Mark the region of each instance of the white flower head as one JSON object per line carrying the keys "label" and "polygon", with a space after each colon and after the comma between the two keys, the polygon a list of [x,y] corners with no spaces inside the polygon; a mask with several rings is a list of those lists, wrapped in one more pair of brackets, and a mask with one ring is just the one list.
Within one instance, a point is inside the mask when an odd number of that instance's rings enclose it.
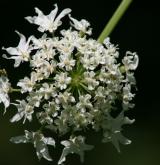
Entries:
{"label": "white flower head", "polygon": [[27,20],[31,23],[34,24],[39,25],[38,29],[40,32],[49,31],[51,33],[55,31],[58,27],[59,26],[62,24],[61,20],[63,17],[71,12],[71,9],[67,8],[65,9],[56,17],[58,11],[58,7],[55,3],[55,9],[51,11],[52,12],[48,15],[44,15],[42,11],[37,8],[35,8],[35,12],[39,15],[37,16],[31,17],[29,16],[24,18]]}
{"label": "white flower head", "polygon": [[[47,145],[55,146],[55,142],[53,138],[44,136],[42,132],[47,133],[46,129],[50,129],[56,137],[71,134],[70,139],[60,141],[64,148],[57,164],[63,164],[68,154],[78,153],[82,162],[84,158],[84,151],[92,149],[92,146],[85,144],[85,138],[79,134],[89,129],[103,132],[103,142],[112,142],[119,152],[119,142],[123,144],[128,144],[131,142],[121,134],[121,125],[133,123],[129,119],[125,117],[125,111],[133,107],[132,101],[135,95],[132,93],[132,89],[136,84],[133,71],[137,68],[139,60],[136,53],[127,52],[123,60],[119,59],[119,52],[117,46],[111,43],[108,37],[101,43],[87,35],[91,35],[90,23],[83,19],[79,21],[70,16],[71,9],[66,8],[57,16],[58,8],[55,3],[55,7],[48,15],[44,15],[42,11],[35,7],[36,16],[26,18],[30,23],[38,25],[38,30],[43,33],[39,39],[33,35],[27,41],[25,36],[17,32],[20,37],[20,41],[17,47],[4,48],[12,57],[2,56],[6,58],[15,60],[14,67],[18,67],[22,62],[27,61],[29,64],[26,72],[30,71],[30,76],[24,75],[24,78],[19,80],[14,89],[10,84],[3,70],[0,70],[0,103],[4,104],[5,110],[10,104],[8,93],[13,92],[20,92],[18,103],[10,103],[16,106],[17,111],[15,115],[11,118],[10,122],[17,122],[22,119],[24,124],[27,119],[30,123],[33,120],[39,123],[36,127],[40,125],[39,129],[33,132],[25,131],[25,135],[11,138],[11,141],[15,143],[32,143],[36,149],[36,153],[39,159],[44,158],[49,161],[52,161],[48,151]],[[65,15],[69,15],[71,26],[67,29],[62,29],[56,31],[58,27],[62,24],[61,20]],[[113,110],[117,108],[117,104],[119,109],[112,118],[111,114]]]}
{"label": "white flower head", "polygon": [[17,47],[15,47],[3,48],[5,47],[1,48],[5,50],[11,55],[13,56],[9,57],[7,57],[4,53],[3,57],[7,59],[13,59],[15,60],[14,67],[18,67],[19,66],[21,62],[28,61],[29,61],[30,57],[31,50],[34,49],[29,45],[31,40],[32,36],[28,38],[27,42],[26,39],[26,37],[22,34],[17,31],[15,32],[19,35],[20,39],[19,43]]}

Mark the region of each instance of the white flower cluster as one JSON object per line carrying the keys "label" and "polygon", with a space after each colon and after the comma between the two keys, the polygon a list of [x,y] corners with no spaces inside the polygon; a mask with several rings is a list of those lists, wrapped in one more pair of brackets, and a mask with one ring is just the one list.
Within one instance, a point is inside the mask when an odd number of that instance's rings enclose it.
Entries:
{"label": "white flower cluster", "polygon": [[[15,60],[14,67],[19,67],[22,63],[27,62],[31,69],[30,76],[26,76],[18,81],[16,89],[12,88],[6,75],[0,76],[0,102],[4,103],[5,109],[9,106],[10,102],[8,94],[11,92],[18,91],[22,94],[21,98],[12,103],[17,109],[17,113],[12,117],[11,122],[16,122],[22,119],[24,124],[27,120],[31,122],[35,114],[40,124],[40,129],[34,132],[25,131],[25,135],[11,138],[11,141],[15,143],[25,143],[30,142],[34,144],[39,159],[42,157],[50,161],[53,159],[49,156],[47,145],[55,146],[56,142],[52,137],[44,138],[45,129],[49,129],[60,135],[64,135],[71,132],[70,140],[61,140],[61,145],[65,146],[58,164],[62,164],[65,160],[67,155],[71,153],[76,153],[80,155],[81,161],[83,161],[83,151],[92,149],[93,147],[84,143],[84,137],[80,135],[75,136],[85,129],[91,128],[96,131],[103,130],[103,142],[111,141],[119,151],[119,143],[128,144],[131,142],[121,134],[121,125],[133,123],[133,121],[124,116],[124,112],[134,106],[131,102],[135,95],[131,91],[133,86],[135,86],[135,80],[133,71],[137,68],[138,62],[138,57],[136,53],[127,52],[120,64],[117,61],[119,54],[117,47],[110,43],[109,38],[105,39],[104,43],[100,43],[93,39],[87,36],[92,34],[89,22],[83,19],[79,21],[70,16],[71,9],[64,9],[57,17],[58,8],[56,4],[54,9],[49,15],[45,15],[37,8],[34,9],[39,16],[25,17],[30,23],[38,25],[38,30],[43,33],[41,39],[31,35],[27,40],[24,35],[17,32],[20,38],[20,41],[17,47],[4,48],[10,56],[2,55],[6,58]],[[61,19],[68,14],[72,26],[66,30],[60,30],[60,34],[56,33],[58,28],[62,23]],[[122,110],[115,118],[110,114],[117,106],[116,102],[122,103],[118,108]]]}

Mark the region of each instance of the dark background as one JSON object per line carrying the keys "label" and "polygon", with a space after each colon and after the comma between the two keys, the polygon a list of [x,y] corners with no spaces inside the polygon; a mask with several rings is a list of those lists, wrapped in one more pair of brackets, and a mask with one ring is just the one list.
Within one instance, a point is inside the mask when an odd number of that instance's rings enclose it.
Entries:
{"label": "dark background", "polygon": [[[160,164],[160,124],[159,119],[160,111],[159,104],[160,100],[159,93],[160,78],[159,70],[160,63],[159,46],[159,32],[158,27],[159,19],[158,17],[159,9],[156,1],[134,0],[132,4],[111,35],[110,35],[112,43],[119,45],[122,56],[127,50],[134,51],[138,53],[140,60],[139,66],[135,74],[136,75],[138,90],[135,101],[136,105],[134,109],[130,111],[129,116],[136,119],[136,122],[131,126],[125,128],[124,134],[132,140],[132,144],[128,146],[121,146],[121,152],[119,155],[110,143],[104,144],[100,143],[100,135],[90,133],[88,143],[95,144],[94,150],[86,153],[84,165],[156,165]],[[93,28],[93,38],[97,38],[105,25],[120,2],[120,0],[29,0],[20,1],[16,0],[0,0],[0,47],[5,46],[5,47],[14,46],[18,44],[19,39],[13,31],[17,30],[27,36],[34,34],[38,34],[36,30],[36,26],[32,26],[23,19],[26,16],[34,16],[34,6],[38,7],[47,14],[53,9],[53,4],[58,3],[60,10],[67,7],[72,8],[72,16],[78,19],[85,18],[90,22]],[[15,112],[11,107],[3,117],[3,111],[1,107],[0,112],[0,165],[8,165],[12,164],[19,165],[57,165],[53,162],[48,162],[43,159],[39,162],[36,156],[32,145],[26,144],[15,145],[9,142],[10,137],[22,134],[26,126],[19,123],[11,124],[9,120]],[[20,68],[20,72],[12,67],[13,62],[1,59],[0,64],[1,68],[5,67],[11,80],[16,82],[18,78],[25,74],[28,68],[24,65]],[[75,155],[70,155],[67,160],[67,165],[80,165],[79,157]],[[55,154],[55,159],[58,160],[57,153]],[[54,160],[54,154],[51,152],[52,156]]]}

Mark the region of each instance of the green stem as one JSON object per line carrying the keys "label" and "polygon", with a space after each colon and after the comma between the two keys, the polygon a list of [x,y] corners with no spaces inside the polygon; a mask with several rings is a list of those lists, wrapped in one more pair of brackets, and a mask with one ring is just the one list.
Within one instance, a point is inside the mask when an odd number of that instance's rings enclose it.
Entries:
{"label": "green stem", "polygon": [[102,32],[98,38],[98,42],[103,43],[104,39],[110,35],[110,34],[113,30],[123,15],[133,0],[122,0],[122,1],[117,9],[107,24]]}
{"label": "green stem", "polygon": [[21,89],[10,88],[10,92],[9,90],[10,93],[15,92],[21,92]]}

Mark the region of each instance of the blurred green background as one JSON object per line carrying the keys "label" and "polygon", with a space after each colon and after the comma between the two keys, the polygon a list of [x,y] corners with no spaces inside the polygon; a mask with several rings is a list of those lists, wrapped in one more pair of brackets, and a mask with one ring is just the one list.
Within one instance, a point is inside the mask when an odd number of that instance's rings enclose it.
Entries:
{"label": "blurred green background", "polygon": [[[158,24],[159,20],[158,15],[159,10],[157,4],[153,1],[146,2],[145,0],[138,1],[133,0],[133,3],[127,12],[111,35],[111,42],[119,45],[122,57],[126,50],[136,51],[139,55],[140,59],[140,63],[136,74],[138,90],[135,102],[136,105],[134,109],[129,112],[129,116],[136,119],[136,122],[130,126],[126,126],[123,133],[132,140],[132,144],[127,146],[121,146],[121,154],[118,153],[111,143],[103,144],[100,141],[100,134],[89,132],[87,142],[90,144],[95,144],[94,151],[86,152],[84,165],[160,165],[160,123],[159,119],[160,113],[160,108],[159,104],[160,100],[159,91],[160,93],[159,70],[159,63],[160,59],[159,52]],[[47,14],[53,7],[53,3],[58,3],[60,9],[67,7],[72,8],[72,16],[78,19],[84,18],[91,22],[93,29],[93,37],[96,39],[120,2],[120,0],[78,0],[30,0],[23,1],[13,0],[0,0],[0,15],[1,19],[0,30],[0,46],[6,46],[4,47],[15,46],[18,42],[18,38],[14,32],[15,29],[26,35],[37,34],[36,28],[26,22],[23,17],[34,14],[33,8],[36,6],[43,10]],[[18,165],[56,165],[56,162],[49,162],[43,159],[40,162],[35,155],[35,151],[32,145],[27,144],[22,144],[16,145],[9,142],[10,137],[23,134],[23,130],[27,127],[35,127],[31,124],[24,125],[20,122],[12,125],[9,120],[16,111],[12,108],[8,109],[7,113],[3,117],[3,108],[1,105],[0,110],[0,165],[9,165],[13,164]],[[20,67],[20,72],[12,67],[12,63],[0,58],[0,64],[1,68],[5,67],[9,75],[9,77],[14,83],[28,71],[27,67],[24,65]],[[67,159],[67,165],[80,165],[79,157],[76,155],[70,155]],[[59,155],[51,148],[49,148],[53,159],[57,160]],[[15,98],[17,96],[11,96]]]}

